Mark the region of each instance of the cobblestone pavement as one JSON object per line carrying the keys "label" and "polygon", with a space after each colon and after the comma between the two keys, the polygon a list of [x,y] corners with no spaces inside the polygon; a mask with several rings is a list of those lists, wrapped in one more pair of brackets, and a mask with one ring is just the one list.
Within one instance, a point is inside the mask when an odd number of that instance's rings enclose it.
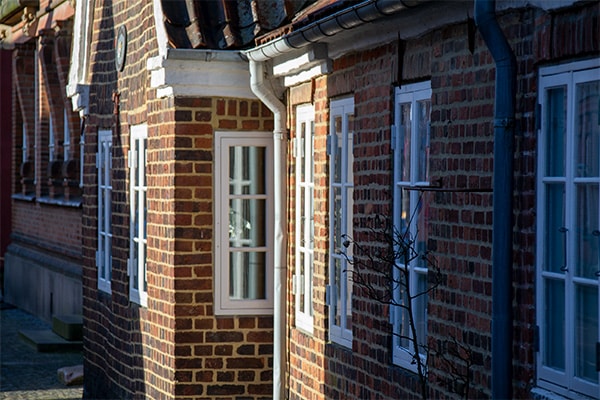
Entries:
{"label": "cobblestone pavement", "polygon": [[67,387],[59,382],[57,376],[57,370],[63,367],[77,365],[83,362],[81,352],[61,353],[44,353],[38,352],[19,338],[18,330],[27,329],[50,329],[50,325],[25,312],[0,303],[0,362],[1,366],[0,375],[0,400],[21,399],[34,400],[81,399],[82,395],[82,386]]}

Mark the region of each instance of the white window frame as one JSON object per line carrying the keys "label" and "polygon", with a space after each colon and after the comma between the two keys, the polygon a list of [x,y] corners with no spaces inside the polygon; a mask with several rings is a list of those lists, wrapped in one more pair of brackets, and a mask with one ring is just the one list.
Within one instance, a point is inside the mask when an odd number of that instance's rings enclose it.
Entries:
{"label": "white window frame", "polygon": [[[295,170],[296,184],[295,205],[295,273],[293,277],[293,293],[295,297],[295,323],[296,327],[310,334],[313,334],[314,315],[313,292],[314,246],[314,113],[314,105],[297,105],[296,112],[296,137],[294,142]],[[306,140],[306,133],[311,133],[312,140]],[[302,175],[309,179],[301,181]],[[300,171],[303,164],[305,171]],[[301,274],[301,268],[305,273]],[[301,130],[304,125],[305,131]],[[305,220],[304,225],[301,219]]]}
{"label": "white window frame", "polygon": [[[273,197],[274,191],[273,156],[274,146],[272,132],[237,132],[217,131],[215,135],[215,239],[215,315],[273,315],[273,292],[274,288],[273,277],[274,271],[273,238],[274,216]],[[233,146],[236,153],[241,155],[242,147],[254,148],[265,147],[264,164],[265,194],[230,194],[231,184],[249,185],[251,180],[230,181],[230,150]],[[231,231],[230,216],[242,214],[234,211],[230,205],[245,200],[264,200],[266,217],[264,222],[265,236],[262,240],[264,245],[251,247],[250,239],[236,237]],[[243,275],[252,271],[239,269],[232,272],[231,255],[243,255],[254,252],[264,253],[265,257],[265,299],[244,298]],[[238,279],[235,279],[239,287],[232,287],[232,273],[237,273]],[[244,171],[233,171],[238,175],[242,175]],[[240,293],[231,295],[231,290]]]}
{"label": "white window frame", "polygon": [[[577,84],[598,80],[600,76],[600,59],[596,59],[564,64],[540,69],[538,101],[541,113],[538,139],[537,220],[536,299],[536,314],[539,332],[539,350],[536,356],[538,386],[570,398],[580,398],[584,395],[600,399],[600,385],[575,376],[575,368],[577,353],[575,348],[576,338],[576,288],[583,286],[599,289],[600,283],[599,279],[592,279],[576,275],[577,268],[573,264],[576,257],[576,225],[578,206],[576,197],[578,185],[590,184],[600,188],[600,177],[579,177],[576,172],[575,107],[575,89]],[[566,88],[565,153],[565,176],[548,176],[546,167],[547,157],[547,121],[549,111],[545,103],[548,90],[560,87]],[[546,303],[545,282],[562,282],[565,294],[562,302],[564,317],[564,338],[564,371],[545,365],[544,356],[547,342],[546,333],[545,305]],[[545,256],[546,236],[552,228],[546,226],[546,188],[551,184],[564,184],[564,194],[563,227],[558,229],[564,235],[564,267],[557,271],[545,267]],[[593,339],[598,344],[600,336]],[[600,221],[596,221],[596,227],[600,226]],[[550,311],[551,315],[556,315],[556,311]],[[597,379],[600,383],[600,372]],[[595,321],[600,320],[599,314]],[[597,349],[589,349],[593,352]]]}
{"label": "white window frame", "polygon": [[147,124],[130,126],[130,149],[128,153],[128,160],[130,172],[129,190],[130,198],[130,255],[128,261],[129,287],[130,301],[147,307],[147,279],[146,275],[147,267],[147,224],[146,217],[147,201],[146,197],[147,189],[146,176],[147,154]]}
{"label": "white window frame", "polygon": [[[353,133],[351,124],[354,114],[354,97],[331,100],[330,105],[330,133],[328,137],[329,171],[329,217],[330,221],[329,232],[329,283],[327,287],[327,303],[329,307],[329,339],[346,347],[352,348],[352,332],[351,321],[347,320],[352,317],[352,265],[350,261],[352,256],[352,246],[345,247],[344,242],[352,239],[353,215],[353,190],[354,186],[353,173]],[[335,284],[343,281],[343,285]],[[339,317],[339,323],[335,320]]]}
{"label": "white window frame", "polygon": [[[396,125],[392,129],[392,146],[394,150],[394,201],[393,210],[395,234],[402,233],[401,220],[403,190],[409,193],[409,212],[413,219],[408,227],[411,238],[417,237],[417,228],[419,224],[416,218],[415,211],[418,207],[422,207],[419,190],[404,190],[416,186],[429,186],[428,180],[418,180],[419,144],[414,138],[418,130],[418,120],[414,115],[418,102],[426,101],[431,99],[431,83],[427,81],[403,86],[395,90],[395,117]],[[417,372],[417,366],[414,360],[414,348],[411,339],[407,348],[402,346],[399,340],[402,330],[403,309],[399,306],[390,306],[390,317],[393,329],[392,348],[392,355],[393,363],[411,371]],[[419,275],[424,276],[427,282],[427,267],[417,266],[414,261],[406,265],[399,259],[393,273],[395,283],[400,281],[401,275],[400,269],[409,269],[409,286],[414,297]],[[404,149],[403,127],[401,125],[401,104],[411,104],[411,130],[413,137],[410,141],[411,149]],[[401,154],[404,150],[410,153],[410,175],[408,180],[402,178]],[[422,315],[414,315],[416,323],[426,330],[427,324],[427,304],[425,303]],[[394,284],[393,293],[395,302],[402,303],[401,285]],[[423,301],[422,296],[413,300],[413,311],[418,308],[418,302]],[[423,362],[426,362],[426,357],[421,349],[420,356]],[[429,139],[429,133],[427,133],[427,142]],[[413,337],[410,331],[408,336]]]}
{"label": "white window frame", "polygon": [[112,260],[112,223],[111,219],[112,195],[112,130],[98,130],[98,151],[96,154],[96,166],[98,173],[98,248],[96,252],[96,259],[98,286],[99,290],[107,293],[111,293]]}

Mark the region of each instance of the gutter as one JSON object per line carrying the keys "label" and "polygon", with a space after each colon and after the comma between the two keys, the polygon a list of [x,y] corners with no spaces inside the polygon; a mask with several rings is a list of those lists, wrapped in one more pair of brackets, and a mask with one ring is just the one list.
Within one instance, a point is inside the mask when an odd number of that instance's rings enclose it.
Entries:
{"label": "gutter", "polygon": [[492,399],[511,399],[512,383],[512,331],[513,327],[512,302],[513,206],[513,158],[514,126],[515,112],[516,64],[515,57],[496,19],[495,12],[495,0],[475,0],[474,17],[479,30],[496,63],[494,129],[493,203],[492,256],[492,330]]}
{"label": "gutter", "polygon": [[355,5],[344,9],[322,19],[316,21],[298,29],[289,34],[243,52],[249,59],[255,61],[265,61],[303,47],[339,33],[388,16],[431,0],[402,0],[398,1],[382,0],[367,0]]}
{"label": "gutter", "polygon": [[286,190],[287,186],[286,177],[287,142],[286,119],[286,107],[275,93],[274,88],[268,85],[269,81],[265,80],[265,72],[263,63],[250,60],[249,66],[250,72],[250,83],[252,92],[274,113],[274,128],[273,132],[274,148],[274,248],[274,327],[273,350],[273,399],[285,399],[285,375],[287,363],[286,343],[284,335],[286,328],[287,265],[286,252],[287,247]]}

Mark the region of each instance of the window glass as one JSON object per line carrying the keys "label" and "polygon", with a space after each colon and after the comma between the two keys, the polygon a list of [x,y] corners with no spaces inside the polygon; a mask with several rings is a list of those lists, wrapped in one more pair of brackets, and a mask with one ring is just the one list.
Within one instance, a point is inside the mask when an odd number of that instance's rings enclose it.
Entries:
{"label": "window glass", "polygon": [[599,307],[598,290],[597,286],[590,286],[579,284],[575,286],[575,334],[574,349],[577,354],[575,369],[575,376],[588,381],[594,384],[598,384],[598,372],[596,366],[596,344],[599,332],[598,323]]}
{"label": "window glass", "polygon": [[565,129],[566,125],[566,91],[564,87],[559,87],[548,90],[547,95],[547,127],[548,133],[546,141],[546,176],[565,176],[565,159],[564,154],[566,143],[566,133]]}
{"label": "window glass", "polygon": [[599,94],[600,94],[599,85],[600,81],[594,81],[576,85],[575,126],[575,137],[576,175],[580,177],[598,177],[600,167],[598,161],[600,158],[600,124],[598,112]]}
{"label": "window glass", "polygon": [[272,203],[273,183],[273,172],[269,165],[273,159],[273,136],[267,132],[217,132],[215,154],[215,228],[217,259],[215,269],[215,313],[223,315],[252,314],[271,314],[273,309],[273,253],[272,245],[273,207]]}
{"label": "window glass", "polygon": [[546,270],[561,273],[565,266],[565,260],[566,256],[565,251],[566,231],[564,218],[565,214],[565,191],[564,184],[560,183],[556,184],[549,184],[546,188],[546,204],[545,213],[546,227],[545,234],[548,245],[544,247],[545,262],[544,266]]}

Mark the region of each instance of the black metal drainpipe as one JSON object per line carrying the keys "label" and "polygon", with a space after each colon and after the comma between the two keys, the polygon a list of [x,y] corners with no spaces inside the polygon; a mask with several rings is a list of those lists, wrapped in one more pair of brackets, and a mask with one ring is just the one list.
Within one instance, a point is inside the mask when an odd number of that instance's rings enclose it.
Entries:
{"label": "black metal drainpipe", "polygon": [[494,133],[493,192],[492,274],[492,399],[511,399],[512,383],[512,331],[513,327],[512,312],[512,271],[513,185],[513,156],[516,73],[516,64],[515,57],[496,19],[495,10],[495,0],[475,0],[474,17],[479,30],[496,63]]}

